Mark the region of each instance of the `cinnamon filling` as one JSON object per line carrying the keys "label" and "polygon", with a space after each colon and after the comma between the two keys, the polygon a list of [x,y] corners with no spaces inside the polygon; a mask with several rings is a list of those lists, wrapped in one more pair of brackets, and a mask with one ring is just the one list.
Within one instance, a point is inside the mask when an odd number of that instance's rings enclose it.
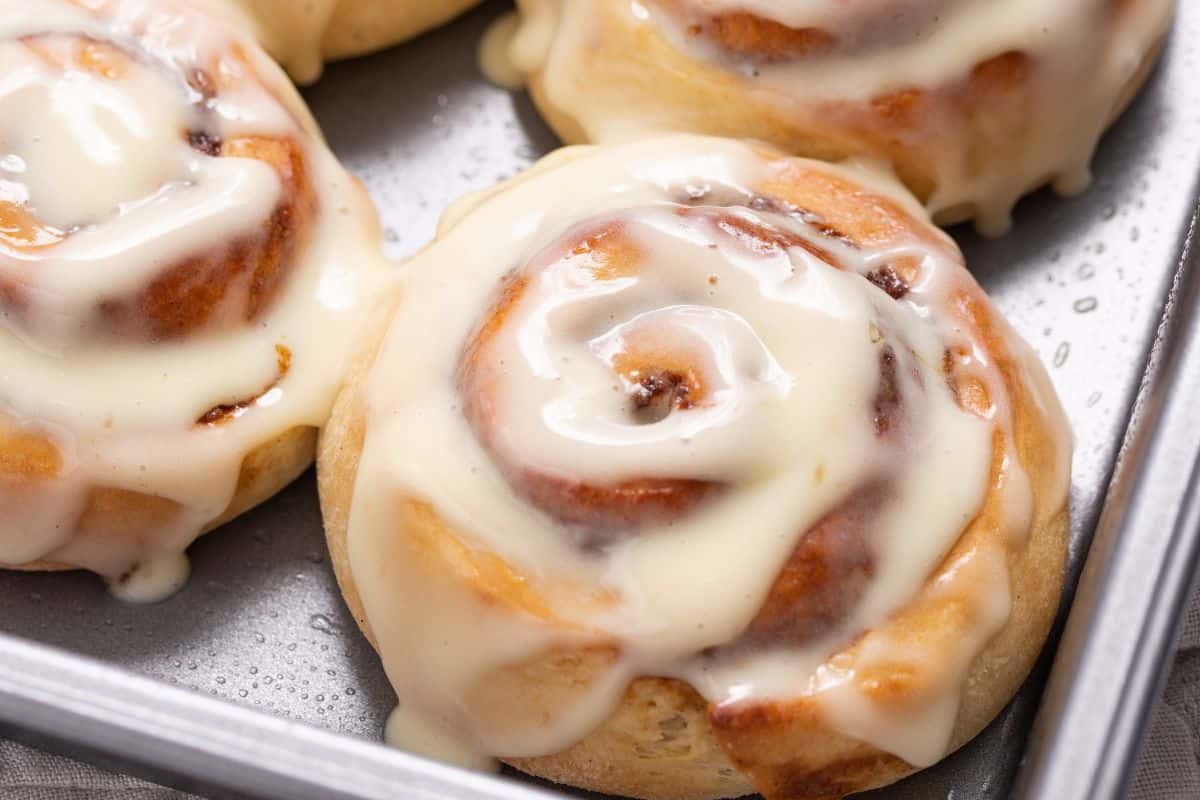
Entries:
{"label": "cinnamon filling", "polygon": [[832,12],[820,15],[820,25],[788,24],[783,21],[740,10],[698,15],[689,0],[657,0],[660,4],[685,21],[687,36],[707,41],[730,57],[754,64],[769,65],[820,57],[892,44],[899,45],[917,38],[936,25],[950,0],[855,0]]}
{"label": "cinnamon filling", "polygon": [[292,354],[290,349],[282,345],[276,345],[278,372],[277,376],[268,387],[254,397],[227,404],[220,404],[210,409],[197,419],[196,424],[212,426],[225,424],[234,420],[241,416],[250,408],[257,403],[280,384],[286,376],[291,366]]}
{"label": "cinnamon filling", "polygon": [[[292,266],[308,244],[318,204],[302,148],[292,140],[254,136],[226,139],[203,127],[193,127],[178,134],[191,149],[204,156],[254,159],[267,164],[277,173],[281,186],[279,203],[256,231],[230,242],[216,243],[208,252],[196,254],[165,268],[144,289],[131,295],[96,298],[93,320],[81,321],[81,328],[92,337],[140,341],[174,340],[206,328],[226,328],[253,323],[272,307]],[[0,312],[18,323],[37,310],[27,279],[16,273],[33,256],[52,257],[53,247],[88,225],[62,231],[40,220],[22,199],[15,202],[0,196]],[[123,79],[135,67],[165,71],[175,66],[160,64],[150,55],[126,52],[121,46],[84,36],[75,48],[65,48],[58,34],[26,37],[19,42],[44,63],[59,71],[82,70],[109,82]],[[203,120],[212,117],[211,105],[217,91],[214,78],[205,69],[193,68],[180,81],[185,94],[179,101],[192,105]],[[7,246],[19,255],[9,269],[3,247]]]}
{"label": "cinnamon filling", "polygon": [[744,58],[767,63],[787,61],[830,52],[839,43],[832,34],[817,28],[796,29],[743,11],[713,17],[704,22],[691,24],[688,28],[689,35],[708,38],[728,53]]}
{"label": "cinnamon filling", "polygon": [[910,287],[896,272],[892,266],[886,265],[868,274],[866,279],[896,300],[902,299],[908,294]]}
{"label": "cinnamon filling", "polygon": [[[890,480],[880,478],[857,490],[804,534],[772,585],[762,608],[741,636],[727,648],[720,648],[713,653],[767,646],[800,646],[818,639],[839,628],[858,606],[873,577],[878,556],[872,541],[872,534],[891,494]],[[888,344],[880,354],[880,380],[873,405],[874,427],[879,439],[891,438],[903,427],[904,406],[899,387],[895,350]]]}
{"label": "cinnamon filling", "polygon": [[210,157],[218,157],[221,153],[221,141],[219,137],[203,131],[194,130],[187,132],[186,136],[189,144],[192,148]]}
{"label": "cinnamon filling", "polygon": [[660,370],[647,375],[638,382],[632,394],[634,419],[640,424],[653,424],[664,419],[674,410],[686,410],[692,407],[693,403],[689,396],[691,392],[690,384],[686,377],[669,370]]}
{"label": "cinnamon filling", "polygon": [[229,319],[224,312],[231,306],[236,310],[231,319],[237,324],[248,324],[260,318],[272,306],[299,254],[306,248],[318,206],[300,149],[288,140],[243,138],[227,140],[221,147],[221,156],[256,158],[274,166],[283,184],[283,199],[257,233],[232,242],[210,254],[194,257],[169,269],[134,299],[102,302],[98,310],[112,329],[128,336],[158,340],[172,340]]}
{"label": "cinnamon filling", "polygon": [[819,639],[840,627],[859,605],[874,575],[878,556],[871,541],[871,533],[888,497],[887,483],[881,481],[859,489],[804,534],[772,584],[762,608],[738,640],[729,646],[736,649],[761,647],[800,646]]}
{"label": "cinnamon filling", "polygon": [[[505,367],[491,362],[490,345],[524,299],[534,280],[530,270],[508,276],[495,302],[464,347],[457,380],[465,417],[517,492],[530,503],[567,526],[580,547],[594,550],[635,534],[639,528],[680,517],[727,488],[722,483],[704,480],[638,477],[604,486],[549,474],[514,463],[495,443],[500,424],[493,384]],[[887,481],[881,480],[857,491],[806,534],[782,572],[763,617],[748,630],[748,641],[775,637],[777,628],[788,627],[793,640],[804,640],[843,621],[872,575],[874,556],[868,543],[872,524],[887,496]],[[625,383],[632,424],[652,425],[706,403],[706,387],[691,358],[678,342],[644,331],[639,342],[626,341],[610,365]],[[681,206],[674,211],[682,218],[709,223],[714,234],[758,257],[777,257],[796,247],[839,269],[845,269],[831,253],[798,234],[713,206]],[[601,228],[572,235],[535,269],[545,269],[568,262],[585,268],[594,281],[636,277],[645,258],[617,222]],[[885,343],[879,354],[879,384],[871,410],[875,434],[881,439],[893,439],[902,429],[904,415],[896,351]],[[884,266],[864,277],[896,300],[908,293],[908,285],[891,266]],[[805,213],[784,201],[756,195],[757,210],[797,217]],[[842,236],[832,226],[817,224],[812,227],[831,239]],[[715,199],[711,188],[689,194],[692,200]]]}

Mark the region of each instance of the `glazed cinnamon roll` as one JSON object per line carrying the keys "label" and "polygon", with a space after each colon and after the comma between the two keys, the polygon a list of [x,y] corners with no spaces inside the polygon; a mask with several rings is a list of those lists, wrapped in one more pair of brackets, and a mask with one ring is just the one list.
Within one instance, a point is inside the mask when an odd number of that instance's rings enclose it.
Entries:
{"label": "glazed cinnamon roll", "polygon": [[1162,44],[1172,11],[1172,0],[879,0],[869,2],[717,0],[518,0],[520,22],[507,21],[489,41],[486,63],[510,65],[526,77],[536,102],[557,132],[570,143],[621,140],[655,130],[677,130],[767,140],[795,154],[830,160],[867,157],[888,163],[941,224],[975,218],[982,231],[995,234],[1007,230],[1011,208],[1021,195],[1049,181],[1066,194],[1082,190],[1089,181],[1089,163],[1099,137],[1144,81]]}
{"label": "glazed cinnamon roll", "polygon": [[624,145],[562,150],[521,178],[452,209],[436,242],[411,263],[395,310],[372,326],[318,448],[319,480],[333,562],[349,606],[378,652],[401,701],[388,734],[401,747],[479,765],[496,756],[524,771],[585,789],[642,798],[830,798],[888,783],[935,762],[976,734],[1007,702],[1035,660],[1058,604],[1063,577],[1071,441],[1047,374],[965,271],[959,251],[902,188],[873,174],[785,156],[762,145],[675,134]]}
{"label": "glazed cinnamon roll", "polygon": [[376,223],[364,191],[337,165],[296,93],[273,62],[229,21],[180,0],[0,1],[0,397],[0,564],[24,569],[85,568],[103,575],[128,597],[162,597],[186,575],[185,548],[201,534],[273,494],[312,462],[316,428],[327,415],[364,286],[379,262]]}
{"label": "glazed cinnamon roll", "polygon": [[446,22],[476,4],[480,0],[307,0],[301,3],[290,0],[222,0],[242,7],[253,19],[261,41],[297,81],[304,83],[315,81],[320,75],[324,62],[365,54],[401,42]]}

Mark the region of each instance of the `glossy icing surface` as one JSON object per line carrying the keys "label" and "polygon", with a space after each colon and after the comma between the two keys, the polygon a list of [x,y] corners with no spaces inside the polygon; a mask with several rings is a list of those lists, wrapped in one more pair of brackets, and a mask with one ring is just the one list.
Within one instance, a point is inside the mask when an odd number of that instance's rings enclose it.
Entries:
{"label": "glossy icing surface", "polygon": [[[518,757],[560,752],[607,719],[629,680],[640,675],[683,677],[717,707],[802,696],[816,698],[830,726],[919,765],[944,754],[967,667],[1008,618],[1007,539],[975,548],[944,568],[936,587],[922,586],[992,492],[1013,544],[1030,528],[1031,492],[1020,465],[994,462],[994,443],[1012,435],[1007,393],[987,350],[947,310],[967,278],[953,244],[932,229],[864,247],[849,243],[818,219],[761,192],[785,168],[745,144],[679,135],[610,148],[564,150],[514,184],[451,209],[439,240],[405,272],[404,299],[371,372],[366,395],[367,438],[358,471],[348,537],[350,564],[372,633],[402,703],[388,730],[400,745],[477,765],[481,756]],[[603,654],[604,666],[576,691],[527,712],[493,684],[498,676],[563,648]],[[829,607],[787,612],[782,626],[766,611],[801,541],[824,542],[844,556],[825,589]],[[849,656],[843,648],[921,595],[955,597],[968,611],[965,622],[922,641],[868,633]],[[927,677],[927,693],[901,709],[874,701],[868,675],[899,663]],[[1068,438],[1056,400],[1031,356],[1021,362],[1057,435],[1057,500],[1065,499]],[[860,184],[921,219],[903,190],[876,175],[803,162],[804,168]],[[989,399],[971,410],[958,401],[954,380]]]}
{"label": "glossy icing surface", "polygon": [[[140,568],[132,594],[152,598],[179,584],[183,548],[228,510],[246,455],[292,430],[323,423],[361,304],[378,266],[374,213],[361,190],[328,153],[305,108],[282,74],[230,18],[175,0],[0,2],[0,364],[0,564],[43,562],[87,568],[115,580],[148,561],[162,568]],[[88,531],[88,513],[134,493],[154,509],[114,530]],[[208,260],[228,266],[228,272],[188,289],[187,267]],[[201,299],[212,307],[193,325],[187,306]],[[256,255],[274,271],[245,267]],[[173,280],[183,285],[175,294],[156,291]],[[282,163],[255,154],[289,152]],[[162,318],[186,320],[177,326],[157,325]]]}
{"label": "glossy icing surface", "polygon": [[[1011,208],[1021,195],[1048,181],[1067,194],[1085,188],[1090,179],[1089,164],[1098,140],[1165,32],[1173,8],[1171,0],[1116,3],[1111,0],[892,0],[864,3],[805,0],[766,2],[758,0],[520,0],[521,20],[507,53],[516,70],[539,80],[543,101],[590,142],[624,141],[650,130],[689,130],[768,139],[820,157],[830,147],[853,154],[888,157],[890,141],[904,147],[932,184],[926,204],[934,217],[956,218],[970,208],[985,233],[1007,230]],[[693,108],[689,103],[735,95],[731,110]],[[668,88],[652,103],[656,84]],[[631,90],[643,99],[629,103]]]}

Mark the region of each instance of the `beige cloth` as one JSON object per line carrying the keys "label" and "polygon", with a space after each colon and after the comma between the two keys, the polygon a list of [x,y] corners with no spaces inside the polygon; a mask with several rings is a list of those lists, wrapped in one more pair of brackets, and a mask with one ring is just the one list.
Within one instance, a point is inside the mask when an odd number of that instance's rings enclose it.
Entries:
{"label": "beige cloth", "polygon": [[145,782],[135,778],[109,772],[62,757],[48,754],[15,743],[0,741],[0,799],[5,800],[200,800],[190,795]]}
{"label": "beige cloth", "polygon": [[1132,800],[1197,800],[1200,796],[1200,601],[1196,597],[1188,611],[1179,649],[1163,700],[1156,710],[1135,777],[1131,794]]}

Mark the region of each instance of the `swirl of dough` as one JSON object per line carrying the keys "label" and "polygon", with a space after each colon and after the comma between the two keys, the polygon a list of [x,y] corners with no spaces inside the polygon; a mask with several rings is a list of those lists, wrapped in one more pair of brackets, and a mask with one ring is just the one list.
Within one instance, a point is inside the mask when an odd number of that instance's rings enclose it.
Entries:
{"label": "swirl of dough", "polygon": [[196,536],[274,493],[306,466],[334,384],[339,353],[350,337],[359,275],[376,265],[373,214],[365,197],[329,155],[303,105],[278,69],[229,17],[174,0],[48,0],[42,3],[0,2],[0,361],[0,506],[0,563],[26,568],[85,567],[116,581],[147,563],[159,586],[129,590],[160,595],[178,581],[182,551]]}
{"label": "swirl of dough", "polygon": [[523,74],[538,105],[557,133],[570,143],[623,141],[651,131],[682,131],[766,140],[794,154],[827,160],[865,158],[888,164],[942,225],[973,218],[983,232],[996,235],[1008,229],[1012,207],[1022,195],[1048,182],[1066,194],[1083,190],[1090,180],[1089,165],[1099,138],[1144,82],[1162,45],[1173,10],[1172,0],[876,0],[865,2],[740,0],[519,0],[519,23],[505,22],[506,36],[489,37],[484,60],[498,75]]}
{"label": "swirl of dough", "polygon": [[662,7],[670,11],[686,24],[689,37],[707,40],[727,56],[762,63],[772,63],[841,54],[883,46],[893,46],[910,41],[939,20],[953,4],[955,0],[868,0],[864,2],[827,4],[763,2],[751,0],[660,0]]}
{"label": "swirl of dough", "polygon": [[726,797],[758,790],[770,798],[831,796],[885,783],[935,761],[972,735],[1003,706],[1031,666],[1052,618],[1063,569],[1069,436],[1046,375],[966,273],[957,250],[900,187],[881,178],[726,140],[674,135],[618,146],[573,149],[550,157],[529,174],[451,210],[436,243],[411,264],[397,308],[372,336],[336,405],[318,462],[332,558],[350,606],[380,653],[402,703],[389,731],[398,744],[461,761],[496,755],[524,770],[588,789],[638,797]]}
{"label": "swirl of dough", "polygon": [[[749,209],[679,206],[633,210],[608,220],[589,220],[539,257],[531,270],[513,275],[465,351],[460,382],[464,411],[477,434],[523,493],[540,508],[574,528],[588,541],[603,541],[651,522],[667,520],[757,472],[774,468],[757,460],[773,454],[766,444],[777,432],[770,415],[781,413],[799,367],[784,368],[755,332],[757,328],[787,329],[789,311],[811,310],[810,269],[799,275],[791,251],[839,262],[823,246],[763,220]],[[875,341],[859,342],[880,365],[879,387],[873,401],[876,435],[893,432],[901,425],[899,371],[914,366],[898,364],[912,348],[901,341],[891,345],[882,320],[873,323]],[[877,267],[899,293],[908,291],[891,264]],[[861,394],[858,386],[845,386],[846,394]],[[762,303],[764,295],[785,304]],[[614,325],[613,308],[624,313]],[[919,379],[910,390],[924,393]]]}
{"label": "swirl of dough", "polygon": [[[293,137],[240,132],[221,112],[230,95],[252,92],[253,66],[239,51],[205,53],[205,59],[188,60],[177,39],[155,28],[164,12],[146,9],[117,19],[111,29],[79,33],[56,30],[22,32],[0,44],[0,67],[8,77],[0,91],[0,140],[7,150],[0,176],[0,312],[26,335],[62,344],[99,338],[163,341],[202,331],[242,328],[268,312],[309,238],[317,206],[303,150]],[[224,225],[228,239],[213,246],[213,225]],[[280,107],[275,125],[288,119]],[[88,185],[79,186],[80,175],[89,175]]]}

